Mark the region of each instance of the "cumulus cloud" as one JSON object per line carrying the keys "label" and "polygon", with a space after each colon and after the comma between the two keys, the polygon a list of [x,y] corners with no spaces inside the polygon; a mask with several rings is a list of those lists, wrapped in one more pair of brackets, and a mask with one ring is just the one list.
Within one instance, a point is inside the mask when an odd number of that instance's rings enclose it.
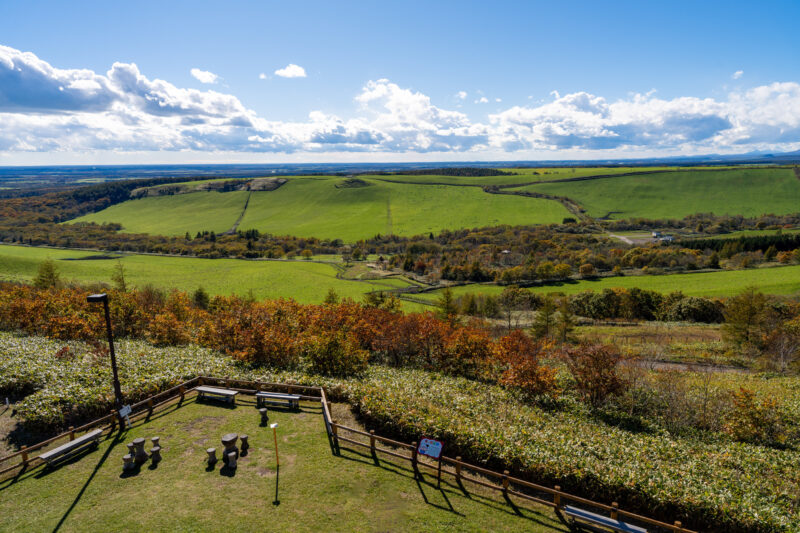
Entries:
{"label": "cumulus cloud", "polygon": [[268,76],[264,73],[260,73],[259,75],[259,79],[263,80],[267,79]]}
{"label": "cumulus cloud", "polygon": [[458,91],[455,96],[458,99],[463,100],[467,98],[467,92],[462,90],[463,91]]}
{"label": "cumulus cloud", "polygon": [[490,101],[484,96],[482,96],[474,101],[474,103],[479,104],[487,103]]}
{"label": "cumulus cloud", "polygon": [[741,78],[743,76],[744,72],[742,70],[738,70],[732,74],[732,79],[737,80]]}
{"label": "cumulus cloud", "polygon": [[306,72],[304,68],[298,65],[294,64],[290,64],[285,67],[281,69],[276,70],[274,74],[280,77],[289,78],[306,78]]}
{"label": "cumulus cloud", "polygon": [[[593,151],[599,158],[645,150],[649,153],[731,152],[756,149],[793,150],[800,148],[800,83],[781,82],[733,92],[722,98],[657,98],[654,91],[613,101],[585,91],[561,95],[554,91],[547,101],[526,100],[527,105],[516,105],[489,115],[488,120],[474,121],[465,113],[437,106],[428,95],[385,79],[368,81],[355,96],[350,118],[313,110],[304,121],[273,121],[250,110],[235,96],[216,91],[182,88],[164,80],[149,78],[133,63],[114,63],[105,74],[83,69],[59,69],[30,53],[0,46],[0,155],[25,152],[78,153],[103,150],[111,152],[217,152],[339,153],[354,152],[385,153],[464,153],[485,154]],[[490,102],[483,96],[475,102]]]}
{"label": "cumulus cloud", "polygon": [[215,74],[209,71],[205,71],[197,68],[192,68],[190,72],[193,77],[202,83],[207,84],[214,84],[218,82],[219,77]]}

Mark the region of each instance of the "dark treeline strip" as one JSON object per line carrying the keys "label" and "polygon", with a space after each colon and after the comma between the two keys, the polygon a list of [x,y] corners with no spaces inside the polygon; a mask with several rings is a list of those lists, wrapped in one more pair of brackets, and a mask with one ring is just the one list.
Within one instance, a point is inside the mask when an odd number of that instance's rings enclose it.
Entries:
{"label": "dark treeline strip", "polygon": [[720,252],[727,248],[735,247],[740,252],[750,252],[760,250],[765,250],[773,246],[778,251],[789,251],[800,248],[800,234],[781,234],[777,235],[762,235],[744,236],[733,238],[692,239],[680,240],[677,244],[684,248],[703,250],[711,250]]}
{"label": "dark treeline strip", "polygon": [[427,175],[444,176],[475,177],[508,176],[515,175],[517,173],[488,168],[461,167],[457,168],[442,168],[428,169],[412,170],[393,172],[370,172],[371,175]]}

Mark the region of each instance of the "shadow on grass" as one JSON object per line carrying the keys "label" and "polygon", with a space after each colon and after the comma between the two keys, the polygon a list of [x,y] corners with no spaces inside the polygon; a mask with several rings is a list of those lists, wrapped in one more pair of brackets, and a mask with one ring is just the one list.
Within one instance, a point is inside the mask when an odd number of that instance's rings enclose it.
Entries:
{"label": "shadow on grass", "polygon": [[274,506],[276,506],[280,505],[279,494],[279,469],[280,469],[279,465],[276,465],[276,470],[275,491],[275,498],[272,502]]}
{"label": "shadow on grass", "polygon": [[112,443],[108,446],[90,475],[78,493],[70,506],[59,521],[53,530],[53,533],[59,531],[69,515],[78,503],[95,476],[106,460],[112,451],[122,440],[123,433],[117,432],[114,437]]}
{"label": "shadow on grass", "polygon": [[[461,479],[455,480],[449,475],[442,477],[441,486],[437,488],[436,475],[430,476],[433,481],[427,481],[421,471],[416,471],[410,466],[402,466],[392,461],[379,459],[369,451],[357,450],[347,446],[341,446],[340,450],[346,451],[353,455],[339,455],[343,459],[374,466],[397,475],[413,479],[416,483],[424,502],[429,505],[460,516],[466,516],[454,509],[450,499],[453,495],[459,495],[479,504],[500,512],[515,516],[533,523],[548,527],[558,531],[553,523],[545,521],[545,515],[539,511],[518,506],[505,495],[505,506],[500,501],[478,493],[470,493],[465,486]],[[434,492],[439,492],[445,502],[446,506],[431,502],[426,493],[427,488]]]}

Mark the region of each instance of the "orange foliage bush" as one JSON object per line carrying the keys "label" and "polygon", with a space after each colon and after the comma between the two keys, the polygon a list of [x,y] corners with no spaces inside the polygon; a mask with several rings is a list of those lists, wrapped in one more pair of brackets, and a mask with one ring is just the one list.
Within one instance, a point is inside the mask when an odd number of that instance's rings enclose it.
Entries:
{"label": "orange foliage bush", "polygon": [[502,385],[520,390],[526,394],[533,396],[548,394],[554,395],[557,393],[556,372],[554,368],[540,364],[540,358],[552,348],[552,344],[541,341],[536,342],[529,336],[521,331],[517,330],[501,338],[494,348],[494,354],[497,361],[505,368],[499,380]]}

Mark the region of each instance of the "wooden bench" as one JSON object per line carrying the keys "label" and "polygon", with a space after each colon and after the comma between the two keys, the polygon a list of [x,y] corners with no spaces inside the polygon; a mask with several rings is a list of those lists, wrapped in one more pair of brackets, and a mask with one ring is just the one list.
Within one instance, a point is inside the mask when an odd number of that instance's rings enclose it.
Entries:
{"label": "wooden bench", "polygon": [[58,447],[43,453],[38,456],[47,463],[49,467],[60,459],[65,458],[77,451],[88,447],[98,445],[102,430],[97,429]]}
{"label": "wooden bench", "polygon": [[238,393],[238,391],[204,386],[200,386],[196,388],[198,395],[198,399],[209,397],[222,400],[235,405],[235,397]]}
{"label": "wooden bench", "polygon": [[296,395],[280,393],[264,392],[256,392],[257,407],[261,407],[265,403],[285,403],[292,408],[299,408],[300,395]]}
{"label": "wooden bench", "polygon": [[646,529],[627,523],[623,521],[587,511],[582,509],[566,505],[563,509],[565,514],[573,518],[578,526],[582,526],[587,523],[592,531],[602,531],[590,526],[599,526],[624,533],[647,533]]}

